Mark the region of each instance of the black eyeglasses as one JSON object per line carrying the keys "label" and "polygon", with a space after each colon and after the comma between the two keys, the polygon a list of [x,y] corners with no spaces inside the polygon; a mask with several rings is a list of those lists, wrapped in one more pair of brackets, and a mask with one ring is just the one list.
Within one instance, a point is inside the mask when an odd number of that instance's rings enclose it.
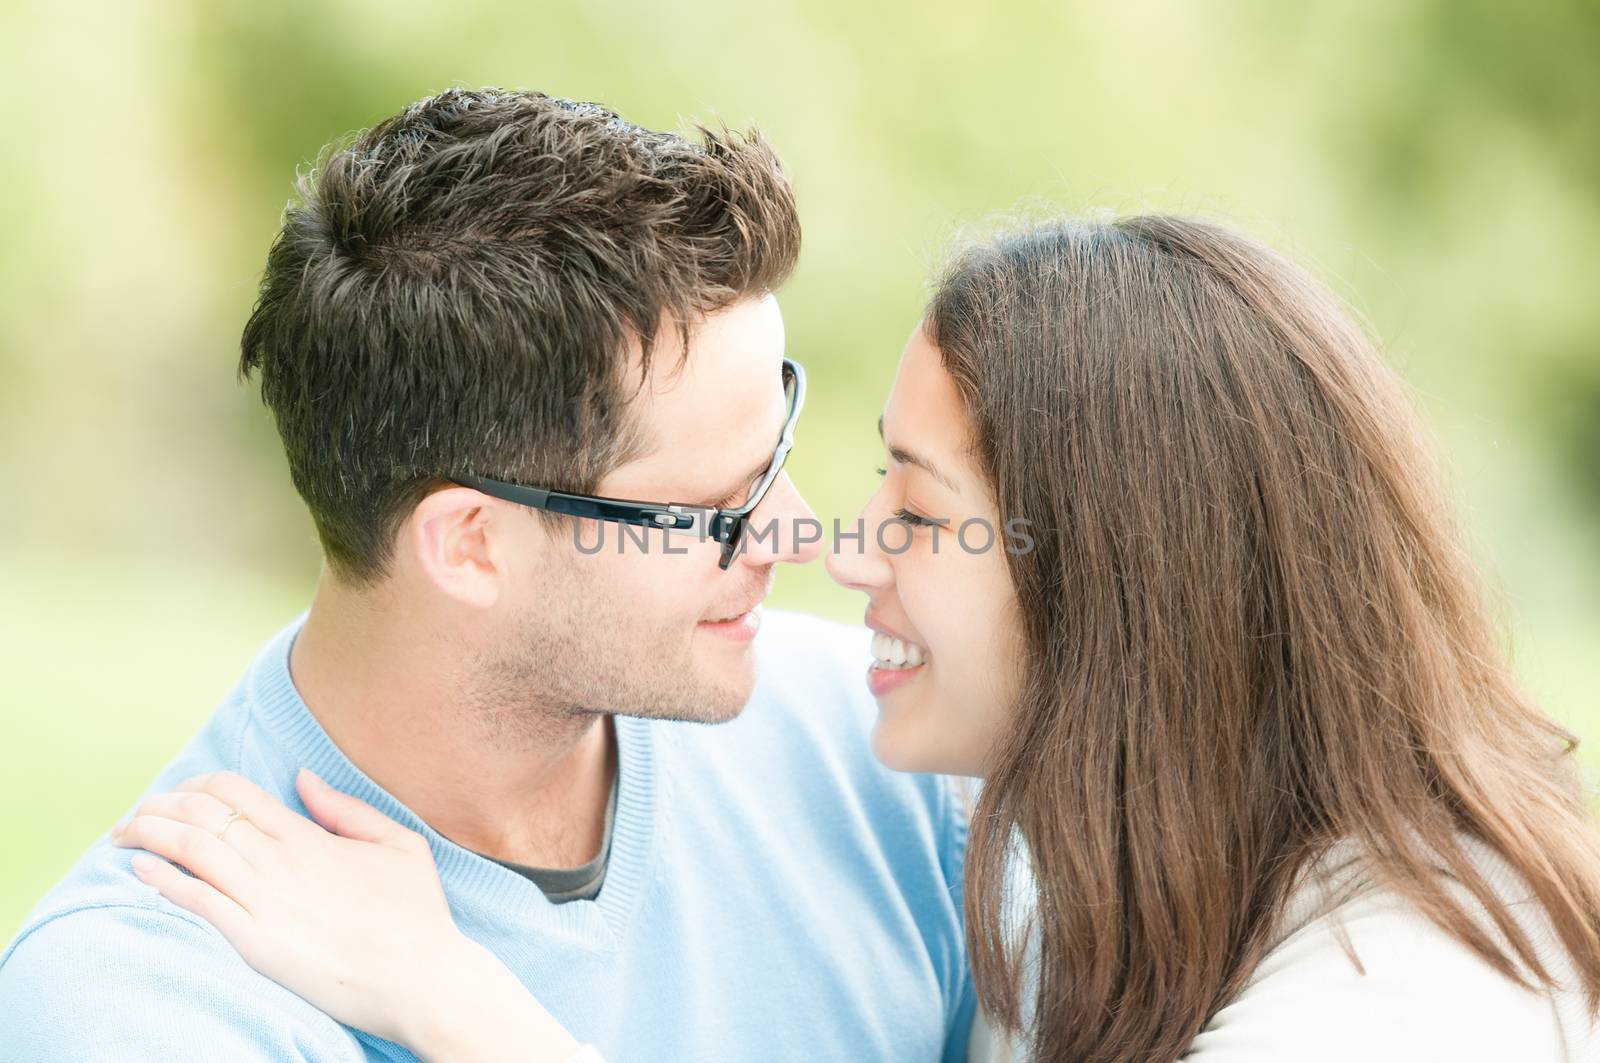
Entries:
{"label": "black eyeglasses", "polygon": [[719,567],[725,571],[738,549],[750,515],[775,482],[793,446],[793,433],[805,399],[805,374],[801,364],[786,358],[783,362],[783,382],[788,405],[786,420],[771,463],[744,502],[736,508],[726,509],[671,503],[660,503],[572,494],[464,474],[446,477],[450,481],[508,501],[555,513],[696,534],[700,539],[713,538],[722,544]]}

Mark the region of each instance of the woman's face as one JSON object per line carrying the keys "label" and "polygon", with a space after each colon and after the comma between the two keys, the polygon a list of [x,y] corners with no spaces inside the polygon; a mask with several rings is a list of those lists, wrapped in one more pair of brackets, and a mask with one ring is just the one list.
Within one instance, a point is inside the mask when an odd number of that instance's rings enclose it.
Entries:
{"label": "woman's face", "polygon": [[941,356],[919,327],[906,344],[881,422],[886,454],[881,485],[860,513],[860,540],[842,537],[826,562],[834,581],[869,595],[866,623],[875,632],[868,683],[881,708],[872,746],[880,761],[897,770],[983,775],[990,748],[1008,716],[1021,679],[1022,640],[1016,602],[1006,567],[1006,525],[973,458],[968,456],[969,422],[954,381],[941,364]]}

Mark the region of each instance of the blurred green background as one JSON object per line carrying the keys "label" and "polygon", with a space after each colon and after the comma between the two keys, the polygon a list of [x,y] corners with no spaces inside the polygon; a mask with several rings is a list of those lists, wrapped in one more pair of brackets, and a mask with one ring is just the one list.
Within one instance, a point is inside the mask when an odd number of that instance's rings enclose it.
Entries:
{"label": "blurred green background", "polygon": [[[112,823],[233,685],[262,641],[308,602],[319,554],[265,409],[234,377],[238,336],[294,173],[325,144],[452,84],[528,87],[604,103],[649,126],[678,127],[693,117],[758,123],[787,159],[807,231],[802,266],[783,296],[792,352],[809,366],[813,391],[792,468],[822,518],[851,516],[873,482],[876,413],[926,293],[925,277],[957,234],[1013,207],[1176,209],[1225,216],[1313,267],[1370,322],[1425,409],[1525,680],[1550,711],[1584,737],[1587,764],[1600,767],[1600,283],[1600,6],[1589,0],[1415,0],[941,4],[831,0],[696,3],[148,0],[128,3],[10,1],[0,14],[0,80],[6,99],[0,227],[0,595],[0,931],[5,936],[88,843]],[[862,605],[815,570],[783,572],[775,603],[858,620]]]}

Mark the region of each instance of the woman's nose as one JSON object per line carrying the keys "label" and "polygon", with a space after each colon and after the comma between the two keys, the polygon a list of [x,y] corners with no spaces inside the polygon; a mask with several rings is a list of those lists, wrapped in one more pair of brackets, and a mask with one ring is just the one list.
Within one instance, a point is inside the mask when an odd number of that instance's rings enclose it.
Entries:
{"label": "woman's nose", "polygon": [[892,584],[893,570],[886,557],[876,544],[872,522],[873,507],[870,502],[853,521],[839,528],[825,559],[825,569],[834,581],[844,587],[869,593]]}

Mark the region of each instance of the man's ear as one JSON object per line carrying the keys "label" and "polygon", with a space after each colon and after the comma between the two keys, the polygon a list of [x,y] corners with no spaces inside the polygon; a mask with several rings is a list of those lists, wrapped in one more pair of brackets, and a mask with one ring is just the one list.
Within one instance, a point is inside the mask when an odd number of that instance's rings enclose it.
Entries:
{"label": "man's ear", "polygon": [[401,535],[401,543],[408,545],[420,573],[443,593],[473,608],[493,608],[509,575],[507,567],[514,547],[511,522],[516,517],[512,507],[468,487],[452,487],[430,493],[414,508]]}

